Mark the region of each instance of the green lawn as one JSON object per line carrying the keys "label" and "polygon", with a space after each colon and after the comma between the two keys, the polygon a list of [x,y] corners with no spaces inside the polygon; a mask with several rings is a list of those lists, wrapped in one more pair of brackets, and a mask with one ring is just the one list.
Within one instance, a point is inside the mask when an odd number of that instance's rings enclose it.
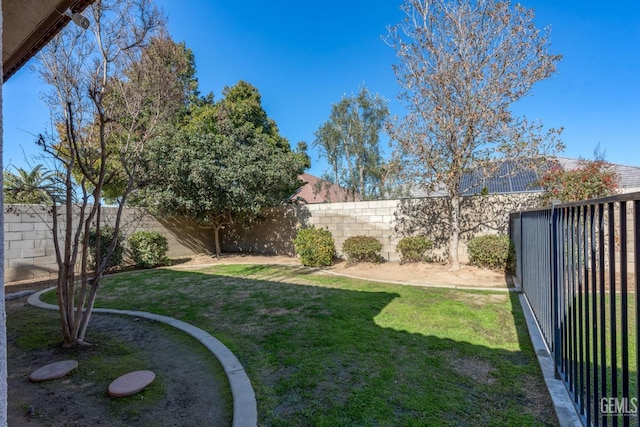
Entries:
{"label": "green lawn", "polygon": [[514,293],[477,292],[384,284],[313,273],[309,270],[291,267],[233,265],[211,267],[191,271],[153,270],[117,275],[106,279],[95,306],[148,311],[175,317],[206,330],[226,344],[238,357],[250,376],[258,402],[259,426],[318,426],[533,425],[553,425],[557,423],[528,335],[517,297]]}
{"label": "green lawn", "polygon": [[[598,364],[596,368],[598,398],[623,398],[623,384],[622,380],[623,350],[622,340],[624,336],[628,341],[628,361],[630,398],[638,400],[638,386],[636,342],[637,338],[636,323],[636,298],[635,293],[630,293],[627,302],[627,323],[626,328],[622,328],[622,309],[623,301],[619,292],[613,300],[608,292],[603,297],[599,295],[583,294],[583,315],[581,320],[579,313],[570,321],[578,324],[582,321],[582,331],[589,334],[589,346],[586,339],[581,340],[572,352],[577,357],[568,357],[569,361],[576,360],[575,369],[575,380],[581,384],[574,384],[576,388],[582,387],[583,393],[587,395],[587,374],[591,375],[591,388],[589,395],[594,397],[596,389],[594,370],[594,344],[596,348]],[[607,416],[600,415],[595,411],[600,407],[598,403],[591,407],[591,416],[593,420],[600,416],[600,424],[603,420],[611,424],[616,417],[621,422],[619,415]],[[616,339],[615,346],[611,344],[612,334],[611,314],[612,308],[615,313],[616,325],[615,329]],[[616,373],[615,381],[617,393],[612,393],[614,382],[612,372],[614,353],[615,351]],[[606,390],[602,390],[602,370],[603,365],[605,370],[605,380]],[[632,424],[637,424],[637,415],[633,414],[630,419]],[[571,372],[574,364],[570,363],[565,368],[567,373]],[[595,305],[596,319],[593,318],[593,299],[595,295]],[[592,328],[594,322],[598,326],[594,335]],[[602,341],[604,341],[604,362],[602,356]],[[587,304],[589,308],[589,316],[585,316]],[[587,353],[591,363],[586,363]],[[601,307],[604,312],[604,320],[601,315]],[[583,370],[580,383],[580,368]],[[580,356],[582,356],[583,365],[580,364]],[[601,327],[604,323],[604,335]],[[576,308],[579,300],[575,300]]]}

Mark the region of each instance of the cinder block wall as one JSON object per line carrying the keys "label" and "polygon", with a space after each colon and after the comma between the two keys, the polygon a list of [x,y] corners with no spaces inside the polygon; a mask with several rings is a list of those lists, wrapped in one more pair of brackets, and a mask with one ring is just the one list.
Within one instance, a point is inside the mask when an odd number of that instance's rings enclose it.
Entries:
{"label": "cinder block wall", "polygon": [[[299,227],[315,226],[329,229],[334,237],[338,254],[342,256],[342,245],[348,237],[360,235],[376,237],[383,245],[382,255],[386,260],[394,261],[400,259],[395,247],[403,236],[422,235],[432,239],[439,254],[446,250],[448,233],[445,211],[447,202],[442,198],[429,198],[303,205],[288,205],[266,210],[261,220],[250,224],[231,226],[221,232],[222,247],[225,252],[246,252],[295,256],[293,241]],[[6,282],[29,279],[53,277],[57,269],[52,232],[52,217],[44,206],[8,205],[5,210],[5,278]],[[123,216],[121,228],[126,237],[140,229],[160,231],[168,238],[169,246],[168,256],[172,258],[188,257],[194,254],[213,252],[213,231],[211,227],[202,226],[185,219],[157,219],[137,209],[126,209]],[[521,195],[472,197],[464,200],[461,242],[459,256],[462,262],[467,261],[466,242],[471,236],[484,233],[507,232],[509,212],[532,205],[532,194]],[[102,208],[102,224],[112,224],[118,208]],[[64,223],[64,214],[59,221]]]}
{"label": "cinder block wall", "polygon": [[[53,218],[46,207],[23,205],[6,205],[4,227],[5,235],[5,282],[41,278],[52,278],[58,270],[52,230]],[[186,257],[198,253],[208,252],[212,250],[212,232],[210,227],[204,227],[184,219],[168,220],[159,220],[136,209],[126,209],[122,216],[121,228],[126,238],[139,229],[159,231],[167,237],[169,246],[168,256],[172,258]],[[118,208],[107,207],[102,209],[102,224],[113,224]],[[64,213],[59,219],[61,226],[65,223]]]}
{"label": "cinder block wall", "polygon": [[[298,228],[312,226],[329,229],[334,238],[338,255],[342,256],[342,245],[348,237],[360,235],[376,237],[383,245],[382,257],[393,262],[399,259],[399,254],[396,250],[397,243],[403,236],[424,235],[434,242],[436,255],[446,251],[449,232],[446,216],[446,199],[442,198],[392,200],[283,206],[266,211],[263,221],[243,226],[230,227],[223,234],[223,250],[230,252],[251,252],[287,255],[295,255],[292,241]],[[460,261],[468,261],[466,243],[472,235],[498,232],[507,233],[510,211],[531,206],[536,203],[534,194],[515,194],[506,196],[498,195],[466,198],[462,206],[464,219],[461,224],[463,229],[459,251]]]}
{"label": "cinder block wall", "polygon": [[399,202],[398,200],[387,200],[383,201],[373,201],[308,205],[310,216],[308,224],[321,228],[328,228],[334,237],[338,254],[342,256],[342,245],[347,238],[355,236],[367,236],[374,237],[380,241],[383,246],[381,254],[387,260],[394,261],[399,259],[399,255],[396,251],[396,246],[401,236],[395,231],[396,221],[396,214]]}
{"label": "cinder block wall", "polygon": [[4,216],[4,225],[5,257],[4,261],[5,275],[5,282],[44,277],[49,277],[57,271],[57,266],[53,240],[51,231],[52,225],[52,218],[44,207],[34,206],[6,205]]}
{"label": "cinder block wall", "polygon": [[395,247],[399,239],[394,231],[394,214],[398,205],[397,199],[387,201],[334,203],[303,205],[288,205],[266,210],[263,220],[249,225],[230,227],[223,234],[223,250],[229,252],[248,252],[295,256],[293,242],[298,228],[312,226],[329,229],[333,235],[338,251],[338,255],[342,255],[341,251],[342,245],[348,237],[362,235],[375,237],[383,243],[382,256],[389,260],[397,260]]}

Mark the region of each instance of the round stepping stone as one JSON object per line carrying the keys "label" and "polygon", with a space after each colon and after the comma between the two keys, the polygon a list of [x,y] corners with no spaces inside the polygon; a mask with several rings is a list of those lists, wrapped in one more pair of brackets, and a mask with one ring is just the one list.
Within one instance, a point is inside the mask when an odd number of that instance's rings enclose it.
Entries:
{"label": "round stepping stone", "polygon": [[142,370],[136,371],[124,375],[118,378],[111,383],[108,388],[108,394],[113,397],[122,397],[134,394],[142,390],[155,379],[155,373],[148,370]]}
{"label": "round stepping stone", "polygon": [[78,362],[75,360],[65,360],[46,365],[31,373],[29,380],[33,382],[39,382],[61,378],[67,375],[69,372],[78,367]]}

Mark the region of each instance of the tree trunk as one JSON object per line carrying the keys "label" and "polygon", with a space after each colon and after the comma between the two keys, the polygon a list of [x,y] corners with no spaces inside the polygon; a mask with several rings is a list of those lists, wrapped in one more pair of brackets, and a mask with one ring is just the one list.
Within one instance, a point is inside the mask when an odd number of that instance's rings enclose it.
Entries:
{"label": "tree trunk", "polygon": [[460,195],[451,196],[451,230],[449,242],[449,261],[451,270],[456,271],[460,269],[460,265],[458,253],[460,230]]}
{"label": "tree trunk", "polygon": [[215,247],[216,257],[220,257],[221,255],[221,248],[220,244],[219,231],[224,226],[221,224],[219,225],[215,225],[214,228],[214,237]]}
{"label": "tree trunk", "polygon": [[[360,200],[368,200],[367,194],[366,196],[365,194],[365,188],[364,167],[363,165],[359,165],[359,192]],[[355,198],[354,196],[354,200],[355,202]]]}
{"label": "tree trunk", "polygon": [[[89,298],[85,310],[81,319],[80,327],[77,336],[76,341],[79,343],[85,343],[84,339],[93,309],[95,302],[97,292],[100,282],[100,277],[95,277],[91,282],[90,286],[91,286]],[[83,284],[84,289],[88,284]]]}

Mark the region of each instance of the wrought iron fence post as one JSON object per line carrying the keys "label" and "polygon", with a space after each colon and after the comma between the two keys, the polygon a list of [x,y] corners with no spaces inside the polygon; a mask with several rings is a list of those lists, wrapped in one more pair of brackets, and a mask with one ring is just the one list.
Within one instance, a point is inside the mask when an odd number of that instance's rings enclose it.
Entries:
{"label": "wrought iron fence post", "polygon": [[557,201],[554,201],[551,206],[550,225],[550,247],[551,283],[552,293],[551,291],[552,323],[554,334],[552,341],[552,350],[554,353],[555,375],[558,380],[560,376],[558,363],[561,363],[562,358],[561,347],[562,344],[560,318],[561,320],[559,290],[560,284],[558,258],[558,223],[557,219],[559,210],[556,209]]}
{"label": "wrought iron fence post", "polygon": [[518,251],[516,255],[516,275],[520,282],[520,286],[521,290],[524,290],[523,271],[523,228],[523,224],[522,211],[519,211],[518,223],[519,227],[519,246]]}

